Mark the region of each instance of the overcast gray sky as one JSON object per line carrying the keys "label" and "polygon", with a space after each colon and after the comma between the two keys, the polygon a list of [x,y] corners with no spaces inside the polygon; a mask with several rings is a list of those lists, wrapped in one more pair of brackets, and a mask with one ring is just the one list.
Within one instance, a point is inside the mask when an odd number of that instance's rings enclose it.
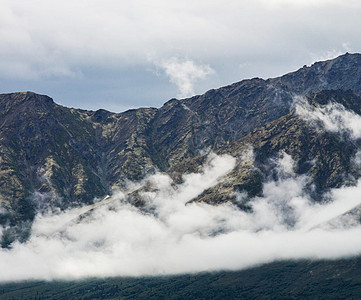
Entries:
{"label": "overcast gray sky", "polygon": [[88,109],[104,108],[116,112],[140,106],[160,106],[172,97],[186,97],[251,77],[274,77],[297,69],[315,61],[334,57],[345,52],[361,52],[361,1],[357,0],[154,0],[31,0],[0,0],[0,93],[30,90],[51,96],[56,102],[67,106]]}

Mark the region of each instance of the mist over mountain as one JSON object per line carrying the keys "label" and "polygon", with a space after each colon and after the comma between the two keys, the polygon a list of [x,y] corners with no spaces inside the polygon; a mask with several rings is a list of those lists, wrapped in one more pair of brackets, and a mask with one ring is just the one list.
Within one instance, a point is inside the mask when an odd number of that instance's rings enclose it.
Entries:
{"label": "mist over mountain", "polygon": [[[225,269],[239,269],[279,259],[317,258],[335,258],[360,254],[361,245],[354,237],[360,233],[360,202],[356,196],[360,192],[361,158],[361,54],[346,54],[334,59],[306,66],[295,72],[267,80],[256,78],[242,81],[186,99],[172,99],[159,108],[142,108],[116,113],[103,110],[89,111],[59,106],[50,97],[27,92],[0,95],[0,218],[2,247],[11,249],[0,252],[0,262],[9,267],[22,261],[16,253],[27,253],[21,257],[36,265],[45,260],[50,267],[33,271],[16,270],[0,280],[39,278],[44,279],[98,276],[170,274]],[[46,252],[54,246],[54,255],[62,258],[61,263]],[[110,269],[104,266],[115,262],[123,267]],[[200,256],[207,249],[215,249],[207,254],[201,263]],[[325,243],[331,246],[327,250],[321,246]],[[291,241],[292,246],[285,246],[286,241]],[[239,251],[247,243],[245,252]]]}

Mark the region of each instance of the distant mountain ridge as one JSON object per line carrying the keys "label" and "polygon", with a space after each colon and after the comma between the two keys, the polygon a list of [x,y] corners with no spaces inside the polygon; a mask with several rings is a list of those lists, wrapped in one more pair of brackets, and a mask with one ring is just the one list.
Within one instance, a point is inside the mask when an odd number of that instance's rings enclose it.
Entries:
{"label": "distant mountain ridge", "polygon": [[[213,204],[231,201],[235,191],[246,191],[250,197],[261,193],[263,177],[267,170],[262,170],[262,165],[270,158],[283,151],[292,156],[296,163],[296,172],[300,174],[309,173],[315,182],[317,190],[322,191],[345,183],[352,184],[352,180],[358,177],[350,160],[357,150],[357,145],[341,138],[332,133],[311,127],[295,113],[293,97],[297,95],[305,96],[313,106],[326,104],[331,100],[340,103],[357,114],[361,114],[361,54],[347,54],[334,59],[317,63],[280,77],[265,80],[257,78],[246,80],[187,99],[172,99],[159,108],[144,108],[129,110],[122,113],[112,113],[105,110],[89,111],[59,106],[49,97],[29,92],[0,95],[0,224],[8,226],[7,241],[3,241],[3,245],[8,245],[15,238],[24,238],[37,210],[47,206],[64,208],[84,203],[91,203],[96,197],[101,198],[124,184],[126,180],[140,180],[147,174],[160,170],[169,173],[176,181],[185,173],[197,170],[208,152],[228,153],[237,157],[247,147],[252,146],[255,153],[255,164],[238,163],[237,168],[229,174],[229,180],[207,191],[194,200]],[[308,162],[317,161],[312,165]]]}

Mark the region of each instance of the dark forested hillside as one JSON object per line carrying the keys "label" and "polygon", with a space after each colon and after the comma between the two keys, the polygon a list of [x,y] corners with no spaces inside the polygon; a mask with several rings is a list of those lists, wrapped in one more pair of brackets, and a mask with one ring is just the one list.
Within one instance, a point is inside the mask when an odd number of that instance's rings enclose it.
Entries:
{"label": "dark forested hillside", "polygon": [[308,261],[304,260],[291,262],[277,262],[247,270],[234,272],[220,272],[158,277],[89,279],[79,281],[31,282],[0,284],[0,299],[14,300],[27,299],[153,299],[328,299],[359,299],[361,291],[361,258],[330,261]]}

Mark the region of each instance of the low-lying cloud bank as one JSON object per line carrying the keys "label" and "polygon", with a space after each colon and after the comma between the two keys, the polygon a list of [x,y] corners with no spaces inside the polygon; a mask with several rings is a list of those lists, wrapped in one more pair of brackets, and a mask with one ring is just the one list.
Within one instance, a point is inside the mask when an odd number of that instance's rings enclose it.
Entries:
{"label": "low-lying cloud bank", "polygon": [[237,159],[229,156],[210,156],[201,173],[185,175],[183,184],[175,185],[166,174],[154,174],[145,180],[154,187],[151,191],[142,191],[141,195],[145,202],[146,210],[140,210],[128,204],[125,192],[120,192],[93,207],[78,208],[57,214],[39,214],[34,222],[30,239],[25,243],[15,243],[13,249],[0,249],[0,266],[4,271],[0,273],[0,281],[36,279],[72,279],[96,276],[131,276],[171,274],[217,270],[236,270],[281,259],[297,259],[304,258],[333,259],[361,254],[361,226],[326,226],[328,221],[346,212],[361,203],[361,181],[354,187],[347,187],[332,191],[329,197],[334,200],[323,204],[313,204],[308,195],[306,187],[309,179],[305,176],[298,176],[293,173],[292,160],[287,154],[283,154],[276,167],[279,174],[279,180],[264,183],[264,196],[252,199],[252,212],[245,212],[230,204],[213,206],[202,203],[187,203],[208,188],[224,180],[228,172],[234,168]]}
{"label": "low-lying cloud bank", "polygon": [[306,98],[302,97],[295,97],[294,102],[297,113],[304,119],[316,125],[320,125],[328,131],[340,134],[341,135],[346,135],[355,140],[361,138],[361,116],[350,110],[347,110],[342,104],[335,102],[330,101],[327,105],[319,105],[317,108],[309,104]]}

